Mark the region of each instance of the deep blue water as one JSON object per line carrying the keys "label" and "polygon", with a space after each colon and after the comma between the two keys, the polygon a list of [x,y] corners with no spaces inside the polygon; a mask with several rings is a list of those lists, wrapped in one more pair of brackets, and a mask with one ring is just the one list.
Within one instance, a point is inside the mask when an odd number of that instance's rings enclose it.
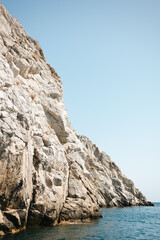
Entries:
{"label": "deep blue water", "polygon": [[155,203],[155,207],[135,207],[113,208],[101,209],[104,217],[101,219],[92,222],[88,224],[81,224],[77,225],[75,224],[65,225],[61,225],[53,227],[49,227],[33,228],[19,233],[15,235],[4,237],[3,240],[59,240],[76,240],[80,239],[95,240],[125,240],[129,239],[136,240],[160,240],[160,203]]}

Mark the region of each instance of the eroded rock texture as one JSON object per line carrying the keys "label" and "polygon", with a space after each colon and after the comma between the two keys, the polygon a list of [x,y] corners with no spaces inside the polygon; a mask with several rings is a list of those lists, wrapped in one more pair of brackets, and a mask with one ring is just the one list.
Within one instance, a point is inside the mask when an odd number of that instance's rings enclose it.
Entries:
{"label": "eroded rock texture", "polygon": [[63,89],[60,77],[55,71],[46,61],[43,52],[38,43],[38,42],[29,37],[17,20],[10,16],[1,3],[0,5],[0,235],[12,232],[16,232],[24,228],[28,225],[52,225],[62,221],[70,221],[102,217],[98,206],[114,206],[147,205],[149,204],[144,196],[135,187],[132,181],[126,178],[112,160],[105,153],[100,151],[90,140],[82,136],[78,136],[69,124],[66,110],[63,100]]}

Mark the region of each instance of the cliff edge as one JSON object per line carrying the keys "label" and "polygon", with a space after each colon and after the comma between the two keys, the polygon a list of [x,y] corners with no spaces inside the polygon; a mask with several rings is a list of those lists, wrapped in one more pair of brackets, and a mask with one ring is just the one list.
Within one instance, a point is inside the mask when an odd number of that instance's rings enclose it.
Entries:
{"label": "cliff edge", "polygon": [[140,191],[136,189],[132,181],[126,178],[112,160],[86,137],[78,135],[69,124],[67,112],[63,100],[63,89],[61,79],[52,67],[46,62],[44,54],[37,41],[33,40],[24,30],[20,23],[8,13],[4,7],[0,2],[0,236],[9,233],[13,233],[26,228],[27,225],[53,225],[61,222],[90,219],[102,217],[98,207],[114,206],[150,205]]}

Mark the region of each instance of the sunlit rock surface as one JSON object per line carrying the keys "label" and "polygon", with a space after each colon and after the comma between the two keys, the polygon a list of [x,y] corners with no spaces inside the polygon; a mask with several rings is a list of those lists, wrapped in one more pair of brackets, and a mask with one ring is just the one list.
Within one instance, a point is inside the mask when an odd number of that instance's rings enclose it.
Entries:
{"label": "sunlit rock surface", "polygon": [[72,128],[69,123],[67,114],[63,99],[63,89],[61,79],[55,71],[46,61],[42,50],[37,41],[33,40],[24,30],[20,23],[8,13],[1,3],[0,6],[0,236],[9,233],[14,233],[25,228],[28,225],[53,225],[59,222],[90,219],[101,217],[99,206],[112,206],[150,205],[139,190],[135,188],[133,182],[125,177],[120,170],[108,155],[98,149],[90,140],[83,136],[79,136]]}

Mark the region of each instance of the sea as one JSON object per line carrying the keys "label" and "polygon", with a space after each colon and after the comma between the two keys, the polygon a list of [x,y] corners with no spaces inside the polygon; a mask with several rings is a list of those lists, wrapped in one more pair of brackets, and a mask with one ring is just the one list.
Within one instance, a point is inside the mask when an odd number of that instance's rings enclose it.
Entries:
{"label": "sea", "polygon": [[102,219],[91,221],[90,223],[78,224],[60,225],[52,227],[45,227],[29,228],[26,230],[14,235],[9,235],[2,238],[4,240],[81,240],[79,239],[86,240],[129,240],[127,239],[136,240],[160,240],[160,203],[153,203],[156,205],[153,207],[134,207],[112,208],[106,208],[100,209],[103,215]]}

